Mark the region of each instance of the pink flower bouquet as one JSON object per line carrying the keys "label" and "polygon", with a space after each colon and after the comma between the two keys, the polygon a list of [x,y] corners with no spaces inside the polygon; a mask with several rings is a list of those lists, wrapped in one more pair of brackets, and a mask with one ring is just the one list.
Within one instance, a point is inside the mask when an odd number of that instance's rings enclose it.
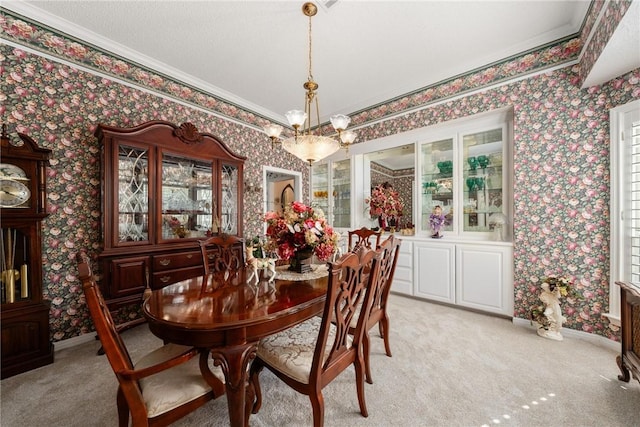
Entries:
{"label": "pink flower bouquet", "polygon": [[290,206],[286,206],[282,214],[275,212],[266,212],[265,219],[267,226],[267,250],[276,251],[281,259],[291,259],[297,251],[312,250],[321,261],[327,261],[335,251],[340,237],[327,222],[321,209],[315,209],[300,202],[294,201]]}

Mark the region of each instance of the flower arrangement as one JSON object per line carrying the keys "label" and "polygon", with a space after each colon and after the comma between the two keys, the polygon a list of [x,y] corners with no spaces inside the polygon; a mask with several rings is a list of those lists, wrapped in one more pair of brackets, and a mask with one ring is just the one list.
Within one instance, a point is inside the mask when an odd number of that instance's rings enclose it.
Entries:
{"label": "flower arrangement", "polygon": [[392,185],[387,182],[374,187],[370,198],[365,199],[365,203],[369,206],[369,212],[372,217],[381,217],[385,219],[392,217],[399,217],[403,215],[404,206],[398,192],[393,189]]}
{"label": "flower arrangement", "polygon": [[[564,297],[577,297],[577,295],[574,288],[572,278],[549,276],[542,278],[541,285],[543,292],[548,292],[556,295],[557,298]],[[549,311],[547,305],[538,305],[540,306],[533,307],[530,312],[530,319],[532,323],[536,321],[543,330],[549,330],[551,323],[549,316]]]}
{"label": "flower arrangement", "polygon": [[336,250],[340,236],[327,222],[321,209],[315,209],[300,202],[294,201],[289,206],[285,206],[283,213],[273,212],[266,212],[265,219],[267,226],[266,234],[268,239],[266,246],[267,250],[276,251],[282,259],[291,259],[297,251],[311,250],[321,261],[327,261]]}

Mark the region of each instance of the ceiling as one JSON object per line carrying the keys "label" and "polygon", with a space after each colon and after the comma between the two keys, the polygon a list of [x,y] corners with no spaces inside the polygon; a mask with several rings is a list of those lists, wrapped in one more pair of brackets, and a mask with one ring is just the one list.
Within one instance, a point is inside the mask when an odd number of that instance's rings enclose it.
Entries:
{"label": "ceiling", "polygon": [[[321,121],[336,113],[349,114],[454,76],[576,33],[580,30],[590,4],[587,0],[435,1],[386,1],[324,0],[312,22],[313,52],[313,76],[318,85]],[[285,123],[284,112],[291,109],[303,109],[304,93],[302,85],[307,79],[308,57],[308,18],[301,13],[302,1],[19,1],[3,0],[1,6],[228,100],[272,119]]]}

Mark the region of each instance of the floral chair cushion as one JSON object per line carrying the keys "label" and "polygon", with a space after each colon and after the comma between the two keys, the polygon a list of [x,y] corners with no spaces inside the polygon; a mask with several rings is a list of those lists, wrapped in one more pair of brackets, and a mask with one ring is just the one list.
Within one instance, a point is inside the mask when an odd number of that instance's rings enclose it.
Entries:
{"label": "floral chair cushion", "polygon": [[[189,362],[181,364],[169,369],[142,379],[139,381],[149,418],[156,416],[201,396],[207,393],[211,388],[202,376],[199,366],[199,357],[194,357]],[[136,369],[152,366],[187,351],[190,347],[173,344],[168,344],[146,355],[134,365]],[[218,367],[213,367],[213,361],[209,365],[214,375],[224,383],[225,379],[222,370]]]}
{"label": "floral chair cushion", "polygon": [[[257,354],[267,364],[304,384],[308,384],[315,349],[322,320],[321,316],[316,316],[291,328],[265,338],[259,344]],[[329,354],[335,338],[335,327],[331,324],[325,352],[325,358]],[[349,337],[349,346],[352,342],[351,337]]]}

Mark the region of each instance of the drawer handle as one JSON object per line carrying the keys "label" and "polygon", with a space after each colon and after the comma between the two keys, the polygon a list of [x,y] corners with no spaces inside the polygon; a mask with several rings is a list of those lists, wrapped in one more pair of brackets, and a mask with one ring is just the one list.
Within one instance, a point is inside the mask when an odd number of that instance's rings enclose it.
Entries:
{"label": "drawer handle", "polygon": [[171,262],[171,260],[169,259],[163,259],[159,261],[160,265],[164,266],[168,266]]}
{"label": "drawer handle", "polygon": [[188,259],[194,258],[193,257],[193,255],[191,254],[189,254],[185,257]]}
{"label": "drawer handle", "polygon": [[160,281],[163,283],[167,283],[170,279],[171,281],[171,276],[164,276],[160,278]]}

